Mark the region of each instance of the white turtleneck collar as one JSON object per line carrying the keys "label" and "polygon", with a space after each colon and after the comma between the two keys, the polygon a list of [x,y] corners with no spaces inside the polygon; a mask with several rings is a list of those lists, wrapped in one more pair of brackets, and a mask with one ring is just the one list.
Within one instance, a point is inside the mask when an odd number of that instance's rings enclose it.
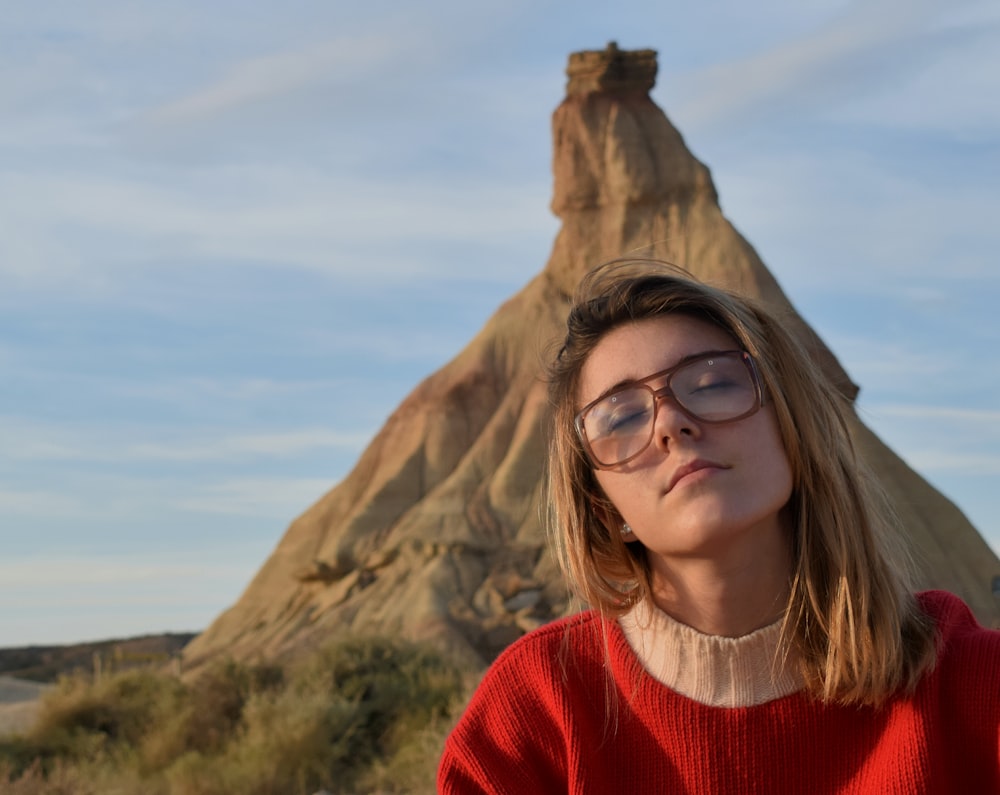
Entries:
{"label": "white turtleneck collar", "polygon": [[804,688],[802,678],[793,664],[779,656],[780,621],[738,638],[707,635],[677,621],[648,602],[643,600],[621,617],[619,623],[629,644],[649,674],[673,690],[705,705],[724,707],[743,707],[759,705],[791,694]]}

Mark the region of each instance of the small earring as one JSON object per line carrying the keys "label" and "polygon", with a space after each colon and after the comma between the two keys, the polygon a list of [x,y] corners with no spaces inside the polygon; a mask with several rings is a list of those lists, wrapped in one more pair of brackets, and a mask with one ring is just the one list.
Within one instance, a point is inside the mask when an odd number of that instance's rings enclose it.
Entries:
{"label": "small earring", "polygon": [[621,533],[622,537],[626,537],[632,534],[633,532],[632,528],[626,523],[622,526]]}

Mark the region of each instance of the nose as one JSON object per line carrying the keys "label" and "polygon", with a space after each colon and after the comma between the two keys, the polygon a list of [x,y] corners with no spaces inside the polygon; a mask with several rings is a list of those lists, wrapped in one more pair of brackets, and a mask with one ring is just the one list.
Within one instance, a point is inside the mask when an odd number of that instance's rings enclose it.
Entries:
{"label": "nose", "polygon": [[698,438],[702,433],[701,425],[681,408],[675,399],[666,391],[656,394],[653,427],[653,443],[664,452],[668,452],[670,440],[676,440],[682,436]]}

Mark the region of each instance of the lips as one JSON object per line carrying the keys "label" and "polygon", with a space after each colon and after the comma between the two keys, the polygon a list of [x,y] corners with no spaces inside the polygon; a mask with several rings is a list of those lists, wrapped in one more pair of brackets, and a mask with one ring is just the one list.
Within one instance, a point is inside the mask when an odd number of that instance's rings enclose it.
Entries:
{"label": "lips", "polygon": [[668,492],[672,490],[680,480],[696,472],[706,469],[726,469],[727,467],[714,462],[700,459],[697,459],[682,465],[675,469],[668,483],[666,491]]}

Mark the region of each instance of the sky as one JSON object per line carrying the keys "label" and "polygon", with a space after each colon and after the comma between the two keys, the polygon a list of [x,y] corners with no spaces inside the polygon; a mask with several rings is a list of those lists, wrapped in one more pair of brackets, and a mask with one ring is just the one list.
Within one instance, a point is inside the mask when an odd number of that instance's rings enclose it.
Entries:
{"label": "sky", "polygon": [[652,96],[711,170],[725,214],[756,248],[792,301],[860,385],[859,411],[885,442],[962,509],[998,553],[1000,545],[1000,5],[990,0],[791,0],[603,3],[590,0],[444,0],[143,2],[0,1],[0,547],[0,647],[64,643],[204,628],[240,595],[293,519],[345,476],[375,432],[414,385],[458,353],[502,302],[544,267],[558,227],[551,210],[551,114],[563,97],[568,53],[617,44],[659,51],[659,78]]}

